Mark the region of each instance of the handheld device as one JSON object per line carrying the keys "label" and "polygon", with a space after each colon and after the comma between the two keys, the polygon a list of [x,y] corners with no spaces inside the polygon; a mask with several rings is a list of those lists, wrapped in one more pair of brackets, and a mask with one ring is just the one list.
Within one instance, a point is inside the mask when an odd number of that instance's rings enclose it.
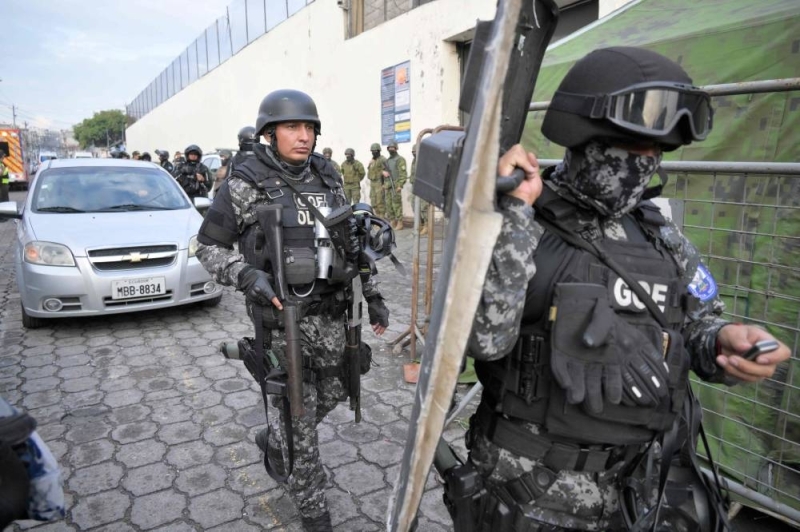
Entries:
{"label": "handheld device", "polygon": [[747,360],[752,361],[756,359],[759,355],[771,352],[779,348],[779,343],[774,340],[766,340],[757,342],[746,352],[741,356]]}

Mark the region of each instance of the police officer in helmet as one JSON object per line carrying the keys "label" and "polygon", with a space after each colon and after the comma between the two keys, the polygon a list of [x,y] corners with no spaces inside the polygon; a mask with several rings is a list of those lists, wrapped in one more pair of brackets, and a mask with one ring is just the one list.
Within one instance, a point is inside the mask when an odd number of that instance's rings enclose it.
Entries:
{"label": "police officer in helmet", "polygon": [[[326,481],[317,446],[316,425],[348,394],[341,370],[344,362],[347,292],[353,278],[347,272],[364,273],[358,249],[353,255],[350,229],[358,226],[354,216],[330,231],[343,234],[347,245],[342,253],[340,243],[332,243],[344,263],[339,268],[343,274],[324,277],[316,268],[322,255],[315,237],[315,212],[329,207],[334,209],[348,205],[342,189],[341,179],[327,160],[313,151],[322,127],[315,103],[307,94],[296,90],[278,90],[267,95],[260,104],[255,129],[256,138],[269,135],[270,144],[253,144],[254,155],[236,164],[231,176],[222,184],[200,230],[197,257],[217,281],[240,289],[247,298],[248,316],[263,315],[262,322],[253,325],[263,331],[263,350],[273,353],[266,365],[287,368],[285,335],[282,310],[287,301],[278,299],[271,264],[265,264],[257,250],[269,247],[268,235],[258,221],[259,206],[281,204],[283,252],[293,260],[284,262],[290,302],[298,305],[303,359],[303,400],[305,412],[300,418],[292,417],[293,460],[287,488],[299,511],[306,530],[332,531],[330,516],[324,493]],[[290,462],[287,442],[280,436],[287,412],[279,408],[280,416],[272,416],[270,426],[256,435],[256,442],[280,475],[284,475]],[[361,276],[371,324],[375,333],[381,335],[388,325],[388,310],[368,273]],[[271,396],[272,405],[280,406],[280,397]],[[238,253],[233,246],[238,241]]]}
{"label": "police officer in helmet", "polygon": [[155,150],[159,158],[159,164],[163,169],[172,174],[174,170],[174,166],[169,160],[169,155],[168,151],[164,150]]}
{"label": "police officer in helmet", "polygon": [[236,166],[243,163],[246,159],[253,156],[254,145],[255,145],[257,141],[254,126],[243,126],[237,134],[239,149],[229,162],[228,167],[227,176],[231,175]]}
{"label": "police officer in helmet", "polygon": [[209,188],[213,182],[210,171],[201,161],[203,151],[196,145],[193,144],[188,146],[184,152],[185,160],[182,164],[176,166],[173,171],[173,175],[184,190],[191,199],[198,197],[207,197]]}
{"label": "police officer in helmet", "polygon": [[[521,167],[526,177],[518,188],[498,199],[504,222],[488,271],[468,347],[484,390],[467,435],[468,465],[478,471],[489,493],[474,517],[475,530],[566,530],[659,530],[664,521],[687,530],[726,530],[728,526],[718,492],[707,488],[705,522],[691,509],[670,508],[669,499],[656,511],[660,482],[648,483],[641,470],[656,449],[692,448],[697,434],[679,439],[682,412],[699,410],[688,385],[688,370],[709,382],[756,382],[768,377],[791,355],[784,343],[751,361],[741,357],[755,342],[775,339],[760,327],[730,323],[722,318],[723,306],[711,275],[693,244],[647,199],[658,193],[648,187],[665,153],[707,137],[713,122],[709,95],[694,86],[680,65],[656,53],[627,46],[597,50],[577,62],[564,78],[547,111],[542,128],[545,137],[567,148],[563,161],[540,174],[537,158],[516,145],[499,159],[499,176]],[[659,464],[663,468],[673,463],[671,454]],[[702,484],[701,475],[694,469],[691,477]]]}

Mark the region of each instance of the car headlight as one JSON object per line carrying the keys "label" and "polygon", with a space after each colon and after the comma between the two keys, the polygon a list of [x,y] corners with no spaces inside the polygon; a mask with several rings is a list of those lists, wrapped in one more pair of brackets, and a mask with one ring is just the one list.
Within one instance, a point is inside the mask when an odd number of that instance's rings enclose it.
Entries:
{"label": "car headlight", "polygon": [[72,254],[68,247],[60,244],[45,242],[34,241],[25,245],[24,252],[24,260],[29,263],[42,265],[55,266],[75,266],[75,262]]}
{"label": "car headlight", "polygon": [[198,246],[198,242],[197,235],[193,235],[190,239],[188,246],[188,257],[190,258],[195,256]]}

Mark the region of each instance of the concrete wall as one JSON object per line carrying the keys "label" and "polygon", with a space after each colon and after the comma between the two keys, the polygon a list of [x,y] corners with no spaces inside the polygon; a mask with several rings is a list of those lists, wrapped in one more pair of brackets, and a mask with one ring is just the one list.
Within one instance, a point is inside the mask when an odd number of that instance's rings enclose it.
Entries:
{"label": "concrete wall", "polygon": [[[127,130],[127,151],[182,150],[189,144],[197,144],[205,151],[236,147],[236,134],[243,125],[254,125],[258,105],[265,95],[276,89],[295,88],[309,93],[316,101],[322,122],[322,136],[318,139],[317,152],[327,145],[333,149],[335,160],[342,161],[345,148],[354,147],[357,159],[366,164],[370,158],[369,145],[381,139],[380,73],[382,69],[409,60],[411,65],[411,138],[415,139],[420,129],[458,122],[457,104],[460,86],[460,67],[455,41],[467,37],[477,19],[493,19],[497,0],[437,0],[401,14],[351,39],[345,39],[346,13],[339,8],[335,0],[317,0],[252,43],[230,59],[153,110]],[[600,13],[608,13],[608,5],[624,4],[629,0],[601,0]],[[406,217],[412,213],[408,185],[403,193]],[[401,144],[399,151],[410,163],[411,144]],[[387,0],[394,7],[404,7],[409,0]],[[384,0],[366,0],[378,8]],[[362,198],[369,198],[365,184],[362,188]]]}
{"label": "concrete wall", "polygon": [[[458,121],[457,104],[460,82],[460,69],[455,43],[445,41],[473,27],[477,18],[488,19],[493,17],[497,0],[439,0],[410,11],[354,38],[345,40],[343,28],[344,13],[333,0],[320,0],[311,4],[248,46],[235,56],[149,113],[127,130],[127,151],[180,150],[194,142],[206,151],[236,146],[236,133],[242,126],[254,123],[259,103],[266,94],[279,88],[297,88],[310,94],[316,101],[322,122],[322,134],[318,141],[317,152],[324,146],[333,147],[334,159],[341,161],[346,147],[355,148],[356,158],[367,164],[370,143],[380,142],[380,75],[381,69],[411,60],[411,122],[413,139],[421,129]],[[410,161],[410,144],[401,144],[400,153]],[[405,212],[411,212],[409,202]]]}

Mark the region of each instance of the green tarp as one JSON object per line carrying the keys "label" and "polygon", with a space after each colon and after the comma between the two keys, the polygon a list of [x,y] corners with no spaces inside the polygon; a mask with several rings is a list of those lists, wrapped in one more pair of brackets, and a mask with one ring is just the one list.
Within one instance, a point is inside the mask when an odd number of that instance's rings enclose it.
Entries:
{"label": "green tarp", "polygon": [[[730,319],[761,324],[790,346],[796,358],[781,367],[775,382],[729,388],[695,385],[705,411],[705,425],[712,438],[712,452],[730,477],[800,510],[800,361],[796,359],[800,337],[800,176],[696,174],[671,177],[665,195],[685,200],[685,233],[700,250],[718,282]],[[546,53],[533,101],[548,101],[572,63],[596,48],[622,45],[643,47],[659,52],[682,65],[698,86],[800,77],[800,0],[644,0],[555,45]],[[707,140],[667,154],[667,160],[716,161],[800,162],[800,91],[715,97],[714,129]],[[561,158],[564,149],[544,139],[540,131],[544,111],[530,113],[522,144],[542,158]]]}

